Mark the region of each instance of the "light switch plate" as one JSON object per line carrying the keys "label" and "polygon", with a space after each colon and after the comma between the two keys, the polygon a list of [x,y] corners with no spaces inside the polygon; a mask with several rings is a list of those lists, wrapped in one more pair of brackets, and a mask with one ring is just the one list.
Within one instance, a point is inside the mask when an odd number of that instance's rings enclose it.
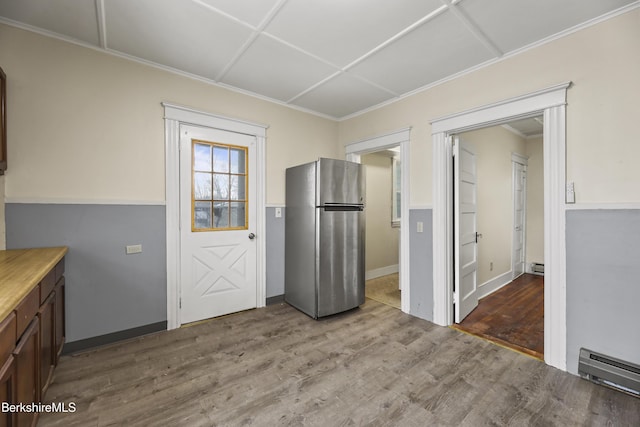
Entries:
{"label": "light switch plate", "polygon": [[417,222],[417,231],[418,233],[422,233],[424,228],[423,226],[423,222],[419,222],[421,221]]}
{"label": "light switch plate", "polygon": [[282,216],[282,208],[278,207],[276,207],[275,210],[275,217],[277,218],[281,218]]}

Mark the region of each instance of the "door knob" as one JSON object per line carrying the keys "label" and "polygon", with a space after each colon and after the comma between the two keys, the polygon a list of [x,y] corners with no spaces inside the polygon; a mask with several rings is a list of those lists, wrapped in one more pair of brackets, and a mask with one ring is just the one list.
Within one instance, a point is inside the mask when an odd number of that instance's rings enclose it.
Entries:
{"label": "door knob", "polygon": [[248,236],[249,239],[252,240],[255,238],[255,234],[254,233],[250,233]]}

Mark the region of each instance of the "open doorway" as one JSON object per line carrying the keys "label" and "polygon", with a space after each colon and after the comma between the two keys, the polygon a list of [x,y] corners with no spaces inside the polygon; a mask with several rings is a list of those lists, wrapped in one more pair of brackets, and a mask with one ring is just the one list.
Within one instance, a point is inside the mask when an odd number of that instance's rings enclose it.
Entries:
{"label": "open doorway", "polygon": [[366,185],[366,208],[365,293],[366,297],[396,308],[401,309],[401,293],[399,279],[399,272],[401,205],[401,174],[400,147],[396,146],[370,153],[361,156],[361,164],[365,165]]}
{"label": "open doorway", "polygon": [[[408,226],[409,208],[408,200],[409,196],[409,182],[410,166],[409,162],[410,154],[410,127],[389,133],[354,142],[345,146],[346,160],[360,163],[362,157],[368,154],[387,150],[399,148],[399,159],[402,166],[399,171],[400,190],[398,211],[400,215],[399,221],[400,225],[399,234],[399,254],[398,258],[399,272],[399,287],[401,291],[401,310],[406,313],[410,312],[411,302],[411,288],[409,284],[409,230]],[[365,203],[365,213],[368,219],[368,203]]]}
{"label": "open doorway", "polygon": [[459,288],[454,304],[456,328],[541,359],[544,359],[544,280],[542,274],[544,263],[544,242],[543,123],[542,116],[512,121],[504,124],[456,134],[454,153],[457,157],[454,162],[454,194],[454,227],[456,238],[460,243],[454,244],[455,256],[455,286]]}

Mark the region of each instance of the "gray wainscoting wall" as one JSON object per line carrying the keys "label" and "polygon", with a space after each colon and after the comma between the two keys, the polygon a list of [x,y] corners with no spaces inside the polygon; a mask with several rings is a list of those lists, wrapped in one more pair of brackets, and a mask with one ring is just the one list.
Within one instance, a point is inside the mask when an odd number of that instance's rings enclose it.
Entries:
{"label": "gray wainscoting wall", "polygon": [[[432,209],[411,209],[409,213],[410,241],[410,277],[411,295],[410,314],[432,322],[433,318],[433,236]],[[422,222],[423,232],[417,232],[418,222]]]}
{"label": "gray wainscoting wall", "polygon": [[640,365],[640,329],[638,325],[638,314],[640,310],[640,281],[638,271],[640,256],[640,210],[569,210],[566,214],[567,254],[567,370],[577,375],[579,351],[582,347]]}
{"label": "gray wainscoting wall", "polygon": [[[141,327],[149,329],[149,325],[155,325],[152,329],[166,329],[166,255],[165,206],[60,204],[22,204],[6,203],[6,226],[7,248],[14,249],[32,247],[67,246],[69,251],[66,257],[66,341],[70,343],[126,330],[136,330]],[[126,255],[124,246],[142,244],[142,253]]]}
{"label": "gray wainscoting wall", "polygon": [[267,302],[271,299],[278,300],[283,300],[284,290],[284,265],[285,227],[285,208],[280,206],[282,216],[277,218],[275,214],[277,207],[266,207],[266,290]]}

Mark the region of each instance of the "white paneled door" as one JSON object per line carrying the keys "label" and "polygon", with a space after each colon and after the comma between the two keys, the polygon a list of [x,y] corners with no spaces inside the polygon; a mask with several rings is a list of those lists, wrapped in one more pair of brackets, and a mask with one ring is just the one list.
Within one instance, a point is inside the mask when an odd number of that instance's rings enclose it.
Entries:
{"label": "white paneled door", "polygon": [[454,221],[455,269],[454,273],[455,279],[455,321],[460,322],[478,305],[477,284],[477,184],[476,154],[460,139],[456,137],[454,149]]}
{"label": "white paneled door", "polygon": [[527,166],[519,161],[512,161],[513,169],[513,203],[514,215],[512,267],[513,273],[513,279],[517,278],[525,272],[525,247],[526,205],[526,170]]}
{"label": "white paneled door", "polygon": [[209,128],[181,125],[180,133],[180,323],[187,323],[256,307],[257,283],[256,205],[255,197],[256,181],[255,163],[256,137]]}

